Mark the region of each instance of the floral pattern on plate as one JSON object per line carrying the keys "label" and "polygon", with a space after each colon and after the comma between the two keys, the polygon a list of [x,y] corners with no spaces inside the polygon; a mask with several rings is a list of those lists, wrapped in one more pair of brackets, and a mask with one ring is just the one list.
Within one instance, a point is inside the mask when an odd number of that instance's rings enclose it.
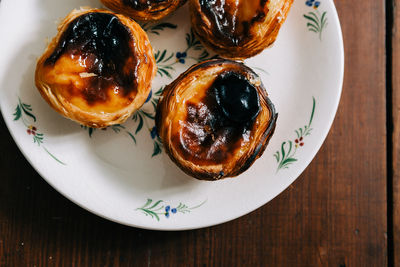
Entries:
{"label": "floral pattern on plate", "polygon": [[160,219],[164,217],[164,218],[168,219],[172,216],[179,214],[179,213],[184,214],[190,213],[194,210],[199,208],[204,205],[207,201],[208,200],[206,200],[195,206],[190,207],[187,205],[180,202],[178,206],[170,206],[172,205],[166,203],[162,200],[154,201],[152,199],[148,199],[146,203],[141,207],[136,209],[136,211],[140,211],[147,216],[149,216],[153,219],[160,221]]}
{"label": "floral pattern on plate", "polygon": [[304,138],[312,134],[311,133],[313,129],[311,128],[314,117],[315,112],[316,102],[315,98],[313,96],[313,104],[310,118],[308,124],[301,128],[295,131],[297,138],[294,139],[294,141],[289,140],[282,143],[280,151],[278,150],[274,155],[278,165],[277,171],[284,169],[288,169],[290,165],[297,161],[296,154],[297,150],[305,145]]}
{"label": "floral pattern on plate", "polygon": [[33,112],[32,106],[28,104],[24,103],[18,97],[18,103],[15,109],[14,116],[14,121],[22,121],[26,128],[26,133],[31,136],[32,136],[33,140],[33,142],[37,144],[38,146],[43,148],[46,153],[51,156],[54,160],[63,165],[67,165],[65,163],[60,160],[55,156],[43,145],[44,141],[44,134],[40,132],[36,126],[33,125],[37,121],[36,117]]}
{"label": "floral pattern on plate", "polygon": [[312,7],[315,11],[311,11],[306,14],[303,15],[304,17],[307,21],[307,27],[308,31],[318,34],[320,40],[322,40],[322,34],[324,30],[328,25],[327,20],[327,12],[325,11],[321,13],[319,10],[321,3],[320,1],[311,0],[307,0],[305,3],[308,7]]}

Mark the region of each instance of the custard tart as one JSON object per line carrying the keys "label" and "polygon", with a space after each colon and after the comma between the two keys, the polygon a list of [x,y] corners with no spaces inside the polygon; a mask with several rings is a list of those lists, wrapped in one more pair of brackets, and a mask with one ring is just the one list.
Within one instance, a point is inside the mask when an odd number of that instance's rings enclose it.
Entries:
{"label": "custard tart", "polygon": [[222,57],[232,59],[243,59],[251,57],[261,52],[266,48],[273,44],[282,25],[285,21],[293,1],[294,0],[215,0],[211,1],[207,0],[190,0],[190,7],[192,27],[194,31],[203,43]]}
{"label": "custard tart", "polygon": [[198,179],[214,181],[228,177],[234,177],[247,170],[263,153],[275,129],[277,114],[260,79],[252,70],[241,63],[229,60],[219,59],[214,59],[193,66],[165,88],[161,99],[157,107],[156,123],[159,135],[169,156],[184,172]]}
{"label": "custard tart", "polygon": [[131,17],[138,20],[145,21],[149,21],[158,20],[163,18],[170,14],[186,2],[188,0],[100,0],[104,5],[112,10]]}
{"label": "custard tart", "polygon": [[136,22],[122,15],[100,9],[81,9],[72,11],[61,23],[58,28],[58,34],[51,42],[37,63],[35,78],[36,86],[43,97],[53,108],[64,116],[83,125],[95,128],[102,128],[123,122],[145,103],[151,89],[151,84],[156,72],[156,65],[151,45],[146,34]]}

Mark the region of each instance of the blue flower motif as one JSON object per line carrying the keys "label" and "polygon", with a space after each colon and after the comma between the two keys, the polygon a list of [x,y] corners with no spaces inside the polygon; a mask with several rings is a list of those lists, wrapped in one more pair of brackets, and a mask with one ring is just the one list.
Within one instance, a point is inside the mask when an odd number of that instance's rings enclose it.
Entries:
{"label": "blue flower motif", "polygon": [[177,52],[176,55],[177,60],[182,64],[186,63],[185,62],[185,58],[187,57],[187,53],[186,52],[182,52],[181,54],[181,52]]}
{"label": "blue flower motif", "polygon": [[174,214],[178,213],[177,212],[177,210],[178,209],[175,208],[171,209],[171,212]]}
{"label": "blue flower motif", "polygon": [[313,4],[315,0],[307,0],[305,3],[306,5],[310,7],[314,5]]}
{"label": "blue flower motif", "polygon": [[171,209],[169,205],[165,207],[165,217],[168,218],[170,217],[170,213],[169,212]]}
{"label": "blue flower motif", "polygon": [[320,5],[321,4],[320,1],[311,0],[307,0],[305,3],[307,6],[312,7],[315,9],[317,9]]}
{"label": "blue flower motif", "polygon": [[147,103],[151,100],[152,96],[152,89],[149,94],[147,99],[146,99],[145,103]]}
{"label": "blue flower motif", "polygon": [[[150,134],[152,139],[155,139],[156,138],[158,134],[156,126],[155,126],[151,129]],[[169,211],[170,207],[171,206],[167,206],[166,209],[168,208]]]}

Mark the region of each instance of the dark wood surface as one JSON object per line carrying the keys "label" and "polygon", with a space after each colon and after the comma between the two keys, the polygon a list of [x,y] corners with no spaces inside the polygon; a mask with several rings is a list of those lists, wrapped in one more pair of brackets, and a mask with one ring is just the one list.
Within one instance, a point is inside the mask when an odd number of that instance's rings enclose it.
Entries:
{"label": "dark wood surface", "polygon": [[391,77],[392,84],[390,84],[389,99],[390,97],[388,104],[391,104],[392,114],[390,131],[392,130],[391,134],[392,142],[392,165],[388,167],[394,171],[390,175],[392,178],[392,191],[388,192],[393,194],[388,206],[392,205],[393,211],[392,217],[391,219],[393,224],[389,226],[393,229],[391,244],[393,247],[392,251],[394,260],[395,266],[400,266],[400,75],[399,77],[400,69],[400,0],[394,1],[392,23],[392,38],[391,42],[392,46],[391,51],[393,53],[388,55],[390,65],[392,66]]}
{"label": "dark wood surface", "polygon": [[[393,157],[393,164],[388,164],[387,137],[387,122],[385,38],[385,1],[364,0],[342,1],[336,0],[345,42],[346,66],[343,94],[339,110],[330,134],[317,156],[297,181],[278,197],[253,213],[226,224],[200,230],[181,232],[158,232],[141,230],[118,225],[95,216],[68,201],[47,184],[31,167],[16,147],[2,119],[0,119],[0,164],[1,172],[0,201],[0,266],[6,266],[333,266],[384,266],[393,263],[393,233],[399,238],[399,228],[388,229],[391,225],[390,196],[395,196],[399,200],[400,196],[391,191],[392,172],[388,167],[399,166],[398,157]],[[399,59],[399,41],[397,41],[395,55]],[[394,89],[399,87],[399,81],[394,78]],[[394,61],[398,71],[400,62]],[[393,216],[400,220],[399,212]]]}

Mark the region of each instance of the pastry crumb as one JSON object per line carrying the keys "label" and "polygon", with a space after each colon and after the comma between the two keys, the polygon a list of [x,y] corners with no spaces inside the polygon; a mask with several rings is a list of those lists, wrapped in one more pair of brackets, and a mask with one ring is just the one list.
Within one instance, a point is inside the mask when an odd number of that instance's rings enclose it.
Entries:
{"label": "pastry crumb", "polygon": [[99,76],[97,74],[93,73],[92,73],[83,72],[79,74],[81,78],[87,78]]}

